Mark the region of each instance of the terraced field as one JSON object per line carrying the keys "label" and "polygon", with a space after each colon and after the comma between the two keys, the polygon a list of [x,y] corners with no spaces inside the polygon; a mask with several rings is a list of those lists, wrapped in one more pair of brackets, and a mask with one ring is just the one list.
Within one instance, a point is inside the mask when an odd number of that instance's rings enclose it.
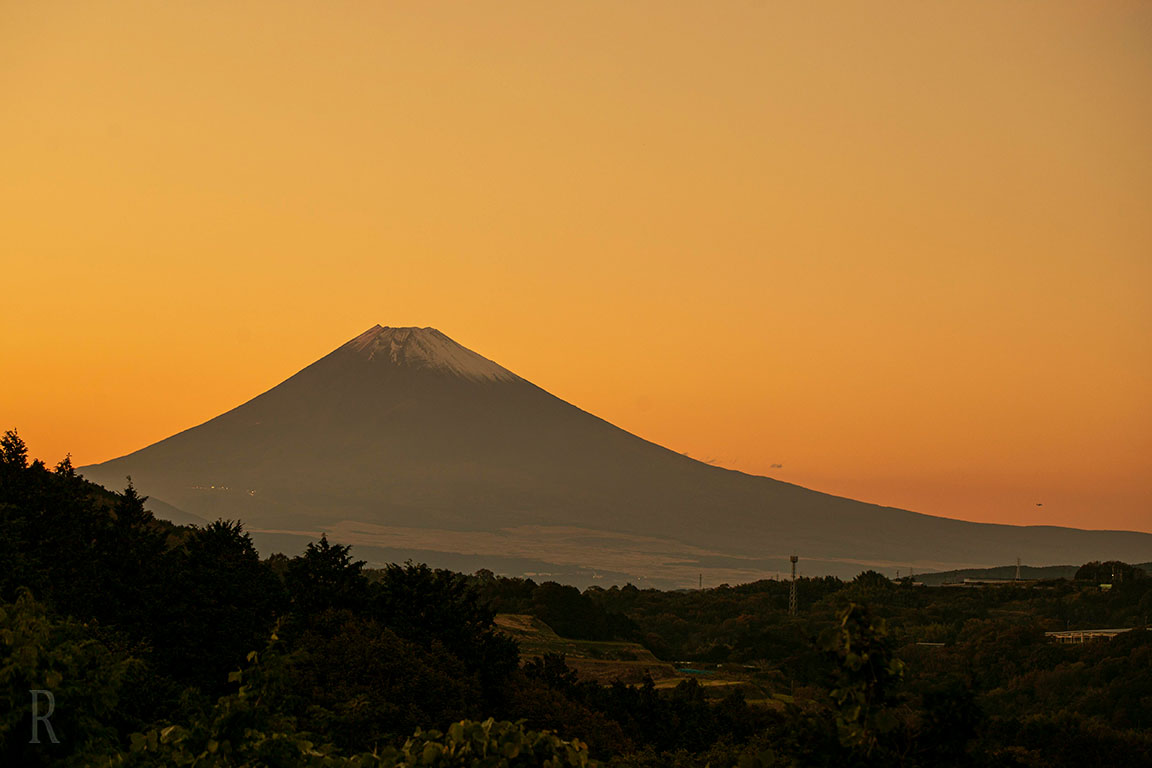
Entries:
{"label": "terraced field", "polygon": [[629,684],[641,684],[646,674],[652,678],[657,688],[673,688],[683,680],[692,679],[711,691],[709,695],[722,696],[734,687],[742,688],[749,702],[769,706],[780,706],[780,700],[770,693],[771,686],[752,668],[693,663],[676,664],[659,660],[648,649],[637,643],[616,641],[588,641],[560,637],[544,622],[532,616],[523,614],[497,614],[496,623],[500,630],[518,642],[522,658],[528,659],[550,653],[564,654],[567,664],[582,679],[608,684],[618,679]]}
{"label": "terraced field", "polygon": [[529,659],[551,653],[565,655],[568,666],[576,671],[580,678],[606,683],[619,679],[627,683],[640,683],[646,674],[659,683],[668,680],[674,683],[688,675],[681,675],[672,664],[659,660],[647,649],[637,643],[614,641],[592,641],[561,638],[546,624],[533,616],[521,614],[497,614],[496,623],[502,632],[518,642],[522,658]]}

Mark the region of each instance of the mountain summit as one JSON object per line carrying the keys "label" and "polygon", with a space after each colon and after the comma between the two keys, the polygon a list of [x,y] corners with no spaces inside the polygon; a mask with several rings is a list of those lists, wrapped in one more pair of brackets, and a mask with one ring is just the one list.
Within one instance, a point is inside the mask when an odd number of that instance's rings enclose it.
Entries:
{"label": "mountain summit", "polygon": [[357,554],[372,562],[412,559],[464,570],[482,568],[581,583],[633,583],[687,587],[701,574],[712,583],[748,581],[788,569],[788,555],[798,551],[806,574],[854,575],[863,568],[933,570],[993,566],[1021,559],[1032,566],[1116,559],[1139,563],[1152,559],[1152,534],[968,523],[859,502],[698,462],[632,435],[552,395],[434,329],[373,327],[267,392],[207,422],[121,458],[81,469],[89,479],[118,488],[129,474],[140,491],[198,517],[242,519],[263,551],[295,551],[325,531],[335,541],[357,544]]}
{"label": "mountain summit", "polygon": [[519,378],[508,370],[464,347],[434,328],[401,327],[397,328],[377,325],[348,342],[345,346],[365,355],[368,360],[381,360],[395,365],[427,369],[449,373],[458,377],[472,380],[513,381]]}

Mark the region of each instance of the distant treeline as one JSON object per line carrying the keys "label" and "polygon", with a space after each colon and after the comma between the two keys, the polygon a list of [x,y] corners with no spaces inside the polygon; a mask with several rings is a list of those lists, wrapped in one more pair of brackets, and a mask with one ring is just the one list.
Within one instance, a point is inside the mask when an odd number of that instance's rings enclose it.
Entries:
{"label": "distant treeline", "polygon": [[[348,548],[322,540],[297,557],[260,558],[239,521],[184,527],[155,520],[131,485],[118,494],[83,481],[66,458],[52,469],[30,458],[17,434],[0,437],[0,737],[0,765],[391,766],[556,766],[604,763],[623,766],[1061,766],[1146,764],[1152,745],[1152,633],[1140,630],[1078,647],[1047,642],[1044,630],[1098,626],[1144,626],[1152,605],[1152,580],[1130,575],[1103,591],[1095,579],[973,589],[925,588],[866,572],[853,580],[801,579],[799,616],[788,615],[788,584],[772,581],[699,591],[575,588],[479,573],[472,577],[411,563],[368,572]],[[738,666],[754,685],[715,689],[688,679],[671,688],[581,681],[558,655],[526,660],[492,622],[496,611],[533,614],[567,637],[635,639],[663,659]],[[49,693],[55,706],[49,718],[42,706]],[[749,702],[751,687],[765,695]]]}
{"label": "distant treeline", "polygon": [[[932,586],[962,582],[966,579],[985,580],[1016,580],[1018,567],[1011,565],[989,568],[978,568],[916,574],[914,580]],[[1093,564],[1079,565],[1035,566],[1020,565],[1018,575],[1021,580],[1047,580],[1060,579],[1089,580],[1099,577],[1105,581],[1111,581],[1113,577],[1111,570],[1088,571],[1083,569]],[[1146,573],[1152,570],[1152,563],[1142,563],[1135,566],[1124,564],[1127,568],[1135,568]],[[1106,564],[1110,566],[1118,561],[1107,561],[1107,563],[1094,563],[1098,566]]]}

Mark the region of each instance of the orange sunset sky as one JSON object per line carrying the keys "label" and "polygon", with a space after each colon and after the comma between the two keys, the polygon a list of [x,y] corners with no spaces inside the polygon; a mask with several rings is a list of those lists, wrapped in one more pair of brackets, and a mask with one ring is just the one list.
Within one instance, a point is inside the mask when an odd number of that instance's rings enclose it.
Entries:
{"label": "orange sunset sky", "polygon": [[0,326],[0,429],[18,428],[34,454],[53,463],[69,451],[79,466],[118,456],[213,417],[272,386],[374,324],[432,326],[562,398],[641,436],[703,460],[873,502],[970,520],[1152,530],[1152,2],[647,2],[123,1],[0,0],[0,260],[4,319]]}

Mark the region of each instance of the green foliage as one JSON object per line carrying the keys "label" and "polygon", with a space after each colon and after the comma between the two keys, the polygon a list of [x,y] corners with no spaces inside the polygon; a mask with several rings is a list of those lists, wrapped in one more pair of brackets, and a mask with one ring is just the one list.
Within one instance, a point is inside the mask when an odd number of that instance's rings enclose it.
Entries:
{"label": "green foliage", "polygon": [[[668,692],[659,691],[650,677],[635,687],[617,681],[609,686],[577,681],[566,669],[562,658],[553,656],[525,665],[525,677],[559,694],[568,705],[567,710],[556,701],[550,702],[554,711],[564,711],[567,722],[578,721],[586,728],[598,722],[596,716],[616,725],[620,733],[619,738],[605,739],[604,725],[597,725],[601,732],[596,736],[584,735],[600,750],[600,754],[625,752],[646,744],[659,752],[681,750],[698,751],[706,749],[722,739],[744,742],[764,726],[764,711],[750,707],[739,690],[732,691],[718,701],[713,701],[697,680],[684,680]],[[538,708],[518,710],[517,716],[538,716]],[[536,692],[536,702],[546,701],[545,697]]]}
{"label": "green foliage", "polygon": [[[119,495],[86,483],[66,458],[49,471],[12,431],[0,437],[0,725],[0,764],[261,766],[592,765],[590,754],[622,766],[911,766],[1142,764],[1152,747],[1152,633],[1137,629],[1110,640],[1069,647],[1053,643],[1043,633],[1054,628],[1145,626],[1152,611],[1152,582],[1124,563],[1088,563],[1081,580],[968,589],[921,588],[867,571],[846,585],[836,579],[800,579],[801,616],[788,616],[788,583],[775,581],[672,593],[626,587],[584,590],[483,573],[474,578],[410,563],[367,572],[348,547],[322,540],[298,557],[273,556],[262,562],[238,521],[184,528],[154,520],[131,482]],[[706,686],[691,678],[663,691],[652,681],[604,685],[579,678],[559,655],[518,663],[517,647],[493,626],[493,609],[542,616],[570,636],[634,637],[663,659],[723,662],[732,687]],[[62,743],[29,746],[31,689],[50,690],[57,699],[52,725]],[[280,625],[270,647],[250,655]]]}
{"label": "green foliage", "polygon": [[437,731],[417,732],[398,752],[388,766],[422,766],[452,768],[456,766],[474,768],[540,768],[587,767],[599,765],[589,758],[586,745],[577,740],[565,741],[546,731],[526,731],[517,724],[489,719],[482,722],[465,721],[454,723],[443,733]]}
{"label": "green foliage", "polygon": [[315,744],[308,734],[298,731],[294,719],[283,712],[286,696],[285,688],[287,659],[279,647],[276,634],[265,653],[249,653],[247,668],[229,674],[229,682],[239,685],[237,690],[220,698],[212,708],[183,725],[167,725],[131,735],[130,750],[114,755],[117,764],[133,766],[194,766],[198,767],[265,766],[272,767],[350,765],[356,764],[341,759],[333,749]]}
{"label": "green foliage", "polygon": [[850,583],[848,591],[852,594],[866,599],[877,593],[895,589],[896,585],[884,575],[874,570],[866,570],[857,575]]}
{"label": "green foliage", "polygon": [[941,768],[948,766],[970,765],[969,746],[985,723],[985,715],[977,703],[975,695],[969,687],[960,681],[952,679],[923,692],[921,704],[922,714],[917,740],[922,763]]}
{"label": "green foliage", "polygon": [[[631,586],[586,590],[584,596],[598,605],[607,615],[623,615],[631,626],[630,635],[662,659],[744,663],[771,658],[787,668],[790,675],[814,676],[820,674],[824,663],[807,642],[803,620],[787,616],[789,584],[783,581],[767,580],[738,586],[699,590],[662,591]],[[840,579],[830,578],[799,578],[798,589],[805,612],[844,587]]]}
{"label": "green foliage", "polygon": [[361,617],[348,610],[331,610],[314,616],[293,643],[297,651],[287,673],[297,704],[293,709],[304,728],[321,732],[343,749],[368,750],[413,732],[414,728],[482,715],[479,677],[468,672],[463,663],[437,642],[423,644],[404,639],[374,619]]}
{"label": "green foliage", "polygon": [[418,730],[399,747],[390,746],[357,754],[344,754],[331,744],[319,744],[310,733],[299,730],[295,719],[285,713],[290,659],[279,651],[276,635],[267,651],[250,654],[248,668],[230,674],[230,681],[240,685],[236,692],[222,697],[210,711],[186,726],[172,725],[131,735],[131,750],[114,755],[114,761],[125,766],[189,766],[197,768],[237,768],[246,767],[291,768],[298,766],[365,768],[403,768],[422,766],[449,768],[492,768],[596,766],[580,741],[565,741],[547,732],[529,731],[516,724],[489,719],[482,722],[465,720],[452,724],[446,732]]}
{"label": "green foliage", "polygon": [[552,729],[565,738],[576,738],[589,745],[590,752],[602,758],[632,751],[636,745],[625,733],[620,723],[582,701],[576,683],[574,674],[559,674],[553,679],[564,684],[560,687],[555,687],[526,669],[524,675],[513,675],[508,684],[508,703],[503,715],[512,718],[532,729]]}
{"label": "green foliage", "polygon": [[582,594],[577,588],[548,581],[539,585],[531,594],[530,613],[545,622],[562,637],[591,640],[631,639],[635,633],[635,625],[621,614],[608,612],[589,594]]}
{"label": "green foliage", "polygon": [[572,692],[577,689],[578,678],[575,672],[566,665],[565,655],[550,653],[526,661],[523,666],[523,673],[530,678],[539,680],[550,688],[565,692]]}
{"label": "green foliage", "polygon": [[836,661],[836,680],[829,693],[836,707],[836,725],[842,746],[870,755],[876,748],[881,736],[896,728],[900,724],[892,710],[885,707],[893,686],[904,675],[904,663],[893,656],[884,620],[874,620],[867,608],[853,603],[841,613],[838,624],[827,629],[820,635],[820,647]]}
{"label": "green foliage", "polygon": [[[134,661],[116,657],[84,626],[73,621],[54,618],[24,589],[13,602],[0,604],[0,765],[88,765],[93,758],[115,747],[118,733],[110,724],[121,698],[123,681]],[[53,743],[44,723],[38,725],[39,744],[30,744],[33,724],[31,690],[48,691],[54,698],[54,710],[48,722],[59,743]],[[39,700],[39,714],[47,713],[46,699]]]}

